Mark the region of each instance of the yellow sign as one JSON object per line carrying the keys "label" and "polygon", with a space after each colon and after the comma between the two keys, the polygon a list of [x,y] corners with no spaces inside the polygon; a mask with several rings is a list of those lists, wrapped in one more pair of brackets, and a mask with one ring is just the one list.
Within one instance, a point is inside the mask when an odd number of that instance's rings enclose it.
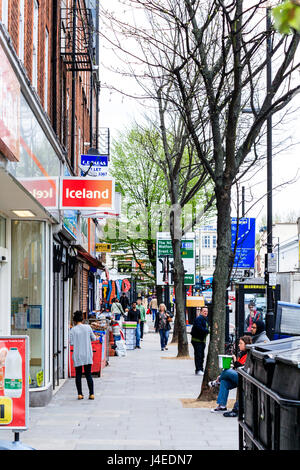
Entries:
{"label": "yellow sign", "polygon": [[12,419],[12,402],[11,398],[7,397],[0,397],[0,425],[7,425],[11,423]]}
{"label": "yellow sign", "polygon": [[109,243],[96,243],[96,252],[111,252],[111,244]]}
{"label": "yellow sign", "polygon": [[43,370],[39,371],[36,375],[36,378],[38,387],[40,387],[43,383],[44,378],[43,374]]}
{"label": "yellow sign", "polygon": [[186,299],[186,306],[189,307],[201,307],[205,306],[204,296],[187,296]]}

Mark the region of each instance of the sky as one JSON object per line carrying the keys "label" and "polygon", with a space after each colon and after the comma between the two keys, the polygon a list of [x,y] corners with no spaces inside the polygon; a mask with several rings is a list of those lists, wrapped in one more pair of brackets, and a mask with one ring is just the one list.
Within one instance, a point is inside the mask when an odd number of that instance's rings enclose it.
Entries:
{"label": "sky", "polygon": [[[278,216],[285,220],[286,215],[292,213],[300,217],[300,95],[297,95],[293,101],[294,112],[289,114],[283,123],[277,124],[277,117],[273,117],[273,153],[272,166],[273,188],[273,219]],[[136,91],[136,84],[134,79],[129,77],[122,77],[111,70],[118,65],[118,59],[107,43],[100,39],[100,76],[101,82],[100,105],[100,127],[110,127],[111,140],[117,139],[119,133],[132,126],[135,121],[142,119],[142,114],[145,109],[146,103],[124,95],[115,90],[121,86],[127,91],[128,95],[134,95]],[[247,217],[254,217],[259,220],[266,215],[267,168],[265,163],[258,172],[257,168],[254,174],[248,174],[242,184],[245,188],[245,205]],[[109,0],[102,0],[103,7],[111,5]],[[107,82],[113,89],[105,88]],[[233,200],[235,201],[235,191],[233,191]],[[233,203],[233,213],[236,205]],[[118,66],[122,67],[121,61]],[[116,9],[117,1],[114,6]]]}

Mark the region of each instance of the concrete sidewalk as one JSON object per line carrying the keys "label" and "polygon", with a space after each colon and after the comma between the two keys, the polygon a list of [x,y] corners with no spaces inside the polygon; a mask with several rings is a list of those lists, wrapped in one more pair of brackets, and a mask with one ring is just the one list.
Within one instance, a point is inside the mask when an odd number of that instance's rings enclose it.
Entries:
{"label": "concrete sidewalk", "polygon": [[[236,418],[224,418],[222,414],[211,413],[209,408],[184,408],[180,399],[195,399],[199,394],[202,377],[194,375],[193,347],[190,350],[191,360],[171,359],[177,355],[177,345],[168,344],[168,351],[160,351],[159,335],[151,332],[144,336],[140,350],[127,351],[127,357],[110,357],[110,365],[103,370],[102,377],[94,379],[95,391],[95,401],[88,400],[88,391],[86,381],[83,377],[83,392],[86,399],[78,401],[74,379],[67,379],[62,387],[57,392],[48,406],[43,408],[30,408],[30,429],[20,434],[21,442],[39,450],[162,450],[238,450],[238,426]],[[13,432],[0,430],[0,439],[13,440]],[[235,389],[229,397],[234,398]]]}

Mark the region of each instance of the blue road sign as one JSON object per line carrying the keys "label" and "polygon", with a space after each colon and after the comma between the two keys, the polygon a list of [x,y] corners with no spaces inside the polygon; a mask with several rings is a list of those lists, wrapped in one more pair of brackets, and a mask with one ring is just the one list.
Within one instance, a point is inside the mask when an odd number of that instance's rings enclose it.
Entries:
{"label": "blue road sign", "polygon": [[102,156],[96,155],[81,155],[81,165],[84,166],[90,166],[92,162],[93,163],[93,167],[99,167],[97,168],[107,167],[108,165],[108,156],[106,155],[100,155]]}
{"label": "blue road sign", "polygon": [[245,269],[254,268],[255,258],[255,218],[240,218],[237,224],[237,218],[232,218],[231,231],[231,248],[233,252],[235,246],[236,238],[237,236],[237,246],[236,253],[234,261],[234,268],[240,268]]}

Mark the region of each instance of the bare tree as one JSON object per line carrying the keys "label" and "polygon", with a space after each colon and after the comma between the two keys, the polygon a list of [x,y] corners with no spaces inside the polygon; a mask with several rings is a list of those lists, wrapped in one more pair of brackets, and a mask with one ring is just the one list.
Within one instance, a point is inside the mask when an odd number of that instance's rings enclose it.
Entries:
{"label": "bare tree", "polygon": [[[167,106],[172,109],[173,117],[177,114],[182,130],[181,145],[188,142],[197,158],[202,177],[209,177],[213,184],[217,210],[217,257],[213,281],[212,324],[207,362],[200,399],[206,399],[210,394],[207,383],[218,374],[218,355],[224,351],[225,327],[225,297],[234,256],[231,250],[231,194],[233,186],[257,161],[257,152],[250,152],[259,139],[269,117],[285,108],[300,89],[298,70],[299,62],[296,54],[300,35],[296,32],[287,37],[283,37],[270,28],[266,28],[266,0],[210,0],[205,2],[201,0],[127,0],[124,4],[146,13],[147,22],[141,25],[133,24],[110,17],[116,37],[118,28],[135,41],[139,49],[126,49],[126,44],[120,41],[114,45],[126,54],[128,70],[130,59],[141,66],[139,74],[135,69],[133,74],[144,89],[144,95],[156,101],[160,115],[161,131],[165,127],[162,113]],[[267,90],[265,72],[270,59],[274,65],[275,72]],[[251,109],[252,116],[247,128],[243,123],[242,109],[246,107]],[[175,178],[169,185],[175,189],[178,183]],[[173,243],[174,253],[180,245]],[[182,268],[178,267],[178,273],[182,272]]]}

